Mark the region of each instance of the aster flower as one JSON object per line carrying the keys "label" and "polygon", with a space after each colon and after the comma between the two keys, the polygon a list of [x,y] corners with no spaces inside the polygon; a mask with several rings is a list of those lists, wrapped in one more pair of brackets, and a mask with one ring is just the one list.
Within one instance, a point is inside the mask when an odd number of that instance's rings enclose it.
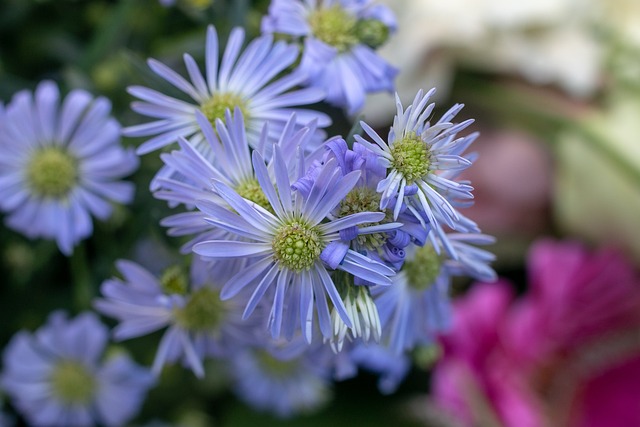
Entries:
{"label": "aster flower", "polygon": [[3,356],[4,368],[1,379],[2,385],[20,414],[33,426],[89,426],[93,425],[118,426],[125,424],[137,413],[148,389],[155,382],[149,371],[137,365],[126,356],[121,354],[100,363],[100,359],[108,339],[107,328],[91,313],[84,313],[70,320],[63,312],[53,312],[49,318],[48,323],[33,334],[23,331],[16,334],[5,348]]}
{"label": "aster flower", "polygon": [[108,100],[100,97],[95,99],[85,91],[73,90],[59,106],[60,93],[54,83],[46,81],[39,84],[34,95],[27,91],[17,93],[5,109],[4,126],[0,126],[0,209],[8,213],[6,220],[8,226],[31,238],[53,239],[64,254],[69,255],[79,241],[90,236],[93,230],[91,215],[105,221],[112,213],[112,205],[108,202],[127,203],[133,199],[134,184],[118,181],[138,167],[138,159],[131,150],[125,150],[119,145],[120,125],[109,115],[111,106]]}
{"label": "aster flower", "polygon": [[367,93],[393,89],[393,80],[397,73],[396,69],[391,66],[375,53],[375,49],[385,42],[390,32],[395,31],[395,19],[389,9],[381,5],[375,5],[369,0],[273,0],[269,8],[269,13],[262,21],[262,33],[278,33],[305,38],[300,68],[309,74],[308,84],[312,87],[319,87],[326,91],[326,101],[333,105],[346,108],[351,115],[363,107]]}
{"label": "aster flower", "polygon": [[194,258],[189,279],[178,266],[169,267],[159,279],[140,266],[130,261],[120,260],[116,264],[124,279],[111,278],[101,285],[101,292],[105,298],[96,300],[94,305],[99,312],[120,320],[113,333],[115,340],[122,340],[145,335],[157,330],[167,328],[159,344],[151,371],[158,375],[164,364],[182,360],[199,377],[204,377],[203,359],[208,356],[221,356],[243,341],[251,341],[254,324],[243,321],[240,316],[240,306],[234,301],[224,302],[219,299],[219,284],[211,279],[223,280],[236,270],[237,263],[214,265],[215,275],[207,270],[212,267]]}
{"label": "aster flower", "polygon": [[213,183],[217,192],[233,210],[204,200],[196,205],[207,215],[206,221],[241,237],[245,240],[217,240],[202,242],[194,246],[194,251],[203,256],[222,259],[251,258],[252,264],[234,276],[224,285],[221,295],[223,299],[231,298],[250,284],[255,284],[255,289],[245,309],[244,316],[248,317],[269,288],[276,286],[269,321],[272,337],[280,336],[284,317],[286,337],[291,338],[298,320],[307,342],[311,342],[314,304],[318,314],[320,329],[325,337],[331,337],[330,319],[327,295],[344,323],[351,327],[352,322],[330,276],[329,270],[341,270],[376,284],[390,284],[389,276],[394,274],[393,270],[349,249],[340,239],[341,230],[364,223],[379,221],[384,215],[380,213],[363,212],[326,223],[322,222],[352,188],[360,176],[357,172],[342,176],[333,159],[325,164],[311,188],[308,197],[292,191],[287,167],[278,148],[275,147],[274,171],[276,186],[272,184],[264,161],[257,151],[253,152],[253,165],[257,179],[269,202],[272,213],[244,199],[235,191],[222,183]]}
{"label": "aster flower", "polygon": [[372,287],[371,292],[379,312],[385,338],[384,342],[396,355],[411,350],[418,346],[431,344],[437,335],[445,331],[450,327],[451,313],[449,291],[452,276],[469,276],[483,280],[492,281],[496,279],[496,274],[488,264],[496,258],[493,254],[473,245],[485,245],[495,241],[492,237],[485,235],[470,235],[451,232],[448,236],[458,255],[457,260],[438,254],[430,241],[422,247],[411,246],[407,248],[407,255],[403,267],[393,279],[393,285],[389,287]]}
{"label": "aster flower", "polygon": [[[228,110],[225,115],[226,121],[216,120],[216,131],[201,113],[197,112],[197,119],[204,135],[208,150],[198,150],[182,138],[180,142],[180,150],[162,154],[161,157],[165,164],[176,172],[173,177],[157,179],[158,190],[154,193],[154,197],[176,204],[180,203],[190,208],[194,207],[197,200],[204,199],[225,203],[214,191],[211,184],[212,178],[232,188],[243,197],[269,210],[269,204],[255,176],[241,110],[237,106],[233,116]],[[162,224],[170,227],[168,234],[174,236],[196,234],[195,238],[183,246],[183,252],[190,252],[193,245],[199,241],[224,238],[226,232],[205,222],[203,213],[197,210],[173,215],[163,220]],[[281,148],[286,157],[285,162],[289,164],[295,164],[294,158],[298,147],[307,147],[310,143],[315,131],[314,121],[308,127],[298,128],[295,114],[289,118],[276,144]],[[272,151],[267,135],[267,124],[265,124],[256,150],[261,153],[267,150]],[[206,156],[205,151],[212,153]]]}
{"label": "aster flower", "polygon": [[276,139],[292,113],[296,113],[300,122],[304,124],[316,118],[319,128],[331,124],[327,115],[310,110],[292,107],[319,102],[323,97],[323,92],[315,88],[295,89],[305,78],[302,72],[280,75],[297,60],[297,48],[282,41],[274,42],[272,36],[266,35],[251,41],[241,54],[245,34],[241,28],[235,28],[231,34],[220,64],[218,62],[219,49],[217,33],[213,26],[209,26],[207,31],[205,57],[205,77],[200,71],[194,59],[188,53],[183,56],[191,82],[161,63],[153,59],[148,60],[149,67],[157,74],[190,97],[195,103],[176,99],[149,88],[134,86],[128,89],[131,94],[141,100],[132,104],[132,109],[141,114],[158,120],[126,128],[123,132],[128,136],[153,136],[138,148],[138,154],[146,154],[177,141],[182,136],[197,145],[204,139],[196,118],[196,112],[200,111],[212,124],[217,119],[223,119],[226,110],[238,107],[243,112],[249,144],[254,148],[265,123],[269,120],[269,135]]}
{"label": "aster flower", "polygon": [[239,398],[257,410],[267,411],[284,418],[299,414],[312,412],[319,409],[331,399],[331,378],[330,365],[325,351],[317,345],[307,346],[302,340],[283,347],[273,344],[263,348],[255,347],[247,347],[230,357],[231,367],[232,389]]}
{"label": "aster flower", "polygon": [[387,177],[378,184],[377,191],[381,193],[380,208],[386,208],[393,203],[393,214],[396,219],[406,198],[416,199],[432,226],[439,221],[456,230],[460,216],[452,205],[449,199],[472,199],[472,187],[465,182],[457,182],[446,177],[446,172],[463,170],[471,165],[471,161],[461,155],[477,136],[475,133],[465,137],[456,137],[458,133],[474,122],[470,119],[457,124],[450,122],[464,105],[457,104],[444,114],[438,122],[432,125],[427,121],[435,107],[433,103],[426,105],[436,89],[432,89],[425,95],[419,90],[412,104],[405,110],[396,94],[397,112],[386,143],[373,129],[363,122],[361,124],[366,133],[375,143],[370,142],[357,135],[355,137],[357,141],[378,155],[380,163],[389,170]]}

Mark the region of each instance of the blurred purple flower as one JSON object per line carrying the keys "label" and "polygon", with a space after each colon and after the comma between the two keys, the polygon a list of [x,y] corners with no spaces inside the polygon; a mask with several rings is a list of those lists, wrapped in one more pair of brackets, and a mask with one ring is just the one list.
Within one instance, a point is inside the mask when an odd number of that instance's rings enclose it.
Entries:
{"label": "blurred purple flower", "polygon": [[135,416],[143,402],[147,391],[155,382],[151,373],[133,362],[126,356],[121,354],[108,359],[103,364],[99,362],[108,338],[106,326],[102,325],[93,313],[84,313],[70,320],[63,312],[54,312],[50,316],[47,324],[32,334],[25,331],[18,332],[10,341],[3,353],[4,370],[1,379],[2,385],[20,414],[24,416],[31,426],[89,426],[94,425],[121,426]]}
{"label": "blurred purple flower", "polygon": [[212,24],[207,30],[205,57],[205,76],[201,73],[194,59],[188,54],[184,54],[184,60],[191,82],[160,62],[150,58],[148,64],[155,73],[190,97],[195,103],[179,100],[147,87],[133,86],[128,89],[131,94],[141,100],[132,103],[132,110],[156,120],[151,122],[126,128],[123,132],[128,136],[142,137],[153,136],[138,148],[138,154],[146,154],[178,141],[179,137],[190,139],[191,144],[199,145],[203,140],[203,135],[196,118],[196,112],[200,111],[212,124],[218,119],[224,119],[225,111],[238,107],[243,112],[249,144],[255,148],[264,124],[269,121],[268,135],[277,140],[292,113],[296,113],[300,123],[305,124],[316,119],[318,127],[327,127],[331,120],[325,114],[306,109],[294,108],[299,105],[311,104],[323,100],[323,91],[313,88],[295,89],[305,78],[304,72],[282,73],[297,60],[297,48],[282,41],[274,41],[272,36],[266,35],[251,41],[242,52],[245,35],[243,28],[235,28],[230,35],[220,65],[218,35]]}
{"label": "blurred purple flower", "polygon": [[94,98],[84,90],[75,90],[69,93],[60,106],[60,95],[57,86],[48,80],[39,84],[34,95],[27,91],[18,92],[7,106],[0,132],[0,209],[10,214],[6,219],[7,225],[31,238],[54,239],[62,252],[69,256],[79,241],[90,236],[93,230],[90,214],[104,221],[111,215],[113,208],[109,202],[128,203],[133,199],[134,185],[118,180],[138,169],[138,160],[133,151],[120,147],[120,124],[110,116],[111,103],[103,97]]}
{"label": "blurred purple flower", "polygon": [[116,263],[125,280],[114,278],[105,281],[100,287],[104,298],[96,300],[94,304],[97,310],[106,315],[118,319],[120,323],[115,328],[113,334],[117,341],[146,335],[157,330],[167,328],[158,346],[152,370],[157,376],[165,364],[181,360],[199,377],[204,377],[203,359],[213,355],[220,356],[226,354],[236,346],[252,340],[255,325],[241,320],[241,307],[234,301],[221,301],[219,297],[221,284],[242,265],[235,263],[218,264],[209,272],[210,266],[198,259],[194,259],[189,277],[183,274],[178,267],[169,267],[159,279],[132,261],[121,260]]}
{"label": "blurred purple flower", "polygon": [[327,0],[323,1],[309,0],[273,0],[269,8],[269,13],[262,21],[262,33],[275,33],[286,34],[296,37],[304,37],[304,46],[300,65],[300,69],[309,74],[308,85],[326,90],[326,101],[333,105],[346,108],[349,114],[353,114],[362,109],[367,93],[393,89],[393,81],[398,71],[375,53],[375,49],[384,43],[391,32],[395,30],[395,19],[392,12],[386,6],[375,5],[369,0]]}

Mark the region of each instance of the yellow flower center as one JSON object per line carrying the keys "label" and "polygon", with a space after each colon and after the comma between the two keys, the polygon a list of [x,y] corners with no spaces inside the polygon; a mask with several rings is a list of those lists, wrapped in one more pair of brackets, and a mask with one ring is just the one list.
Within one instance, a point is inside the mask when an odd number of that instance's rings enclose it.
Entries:
{"label": "yellow flower center", "polygon": [[413,132],[408,134],[401,139],[394,141],[390,148],[392,158],[391,162],[393,168],[400,172],[407,182],[407,184],[411,184],[427,175],[430,165],[430,155],[427,144]]}
{"label": "yellow flower center", "polygon": [[59,147],[52,146],[50,147],[42,148],[35,152],[31,160],[26,169],[27,179],[34,193],[42,197],[61,199],[67,196],[77,182],[78,168],[77,160],[67,151]]}
{"label": "yellow flower center", "polygon": [[357,19],[337,5],[329,8],[320,9],[312,13],[309,19],[312,34],[317,38],[327,44],[334,47],[340,52],[348,51],[352,46],[358,43],[356,32]]}
{"label": "yellow flower center", "polygon": [[96,382],[94,377],[84,365],[76,361],[65,360],[58,363],[53,369],[50,380],[53,392],[57,398],[66,404],[87,404],[92,400],[96,386]]}
{"label": "yellow flower center", "polygon": [[325,245],[321,238],[320,232],[316,227],[312,227],[302,220],[293,220],[281,226],[274,237],[272,243],[275,259],[285,267],[292,271],[299,272],[310,269],[319,257]]}
{"label": "yellow flower center", "polygon": [[201,110],[205,116],[214,127],[216,119],[225,120],[225,112],[228,108],[232,114],[237,106],[241,110],[245,123],[250,119],[248,112],[248,103],[239,95],[233,93],[225,92],[219,93],[217,92],[210,98],[201,105]]}
{"label": "yellow flower center", "polygon": [[[379,212],[380,198],[382,196],[373,189],[366,187],[354,187],[347,195],[341,203],[339,208],[338,217],[342,217],[353,214],[363,212]],[[374,233],[361,235],[356,238],[357,243],[370,249],[377,249],[384,245],[386,241],[385,233]],[[389,214],[381,223],[385,223],[390,222],[391,218]],[[379,225],[380,223],[371,223],[366,225],[371,226]]]}
{"label": "yellow flower center", "polygon": [[273,211],[271,206],[257,179],[252,178],[242,182],[236,186],[235,190],[240,196],[257,204],[272,213]]}
{"label": "yellow flower center", "polygon": [[263,370],[274,377],[279,377],[281,378],[289,376],[297,370],[299,365],[298,360],[282,360],[275,357],[266,351],[263,350],[256,353],[256,358],[258,363]]}
{"label": "yellow flower center", "polygon": [[431,245],[418,248],[414,258],[405,262],[402,271],[404,271],[407,277],[408,283],[412,288],[420,291],[425,290],[432,286],[440,273],[441,267],[441,261],[439,256]]}
{"label": "yellow flower center", "polygon": [[175,313],[176,323],[186,330],[197,332],[213,331],[220,325],[225,316],[226,310],[224,302],[220,300],[219,292],[207,287],[202,287],[191,295],[190,299],[182,309],[178,309]]}

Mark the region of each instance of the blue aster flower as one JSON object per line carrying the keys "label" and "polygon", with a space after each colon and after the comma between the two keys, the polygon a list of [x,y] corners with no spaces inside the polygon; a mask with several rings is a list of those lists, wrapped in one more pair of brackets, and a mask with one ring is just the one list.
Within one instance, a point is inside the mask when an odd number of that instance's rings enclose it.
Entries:
{"label": "blue aster flower", "polygon": [[149,88],[138,86],[129,87],[129,92],[140,100],[132,104],[132,110],[156,120],[145,124],[128,127],[123,132],[128,136],[144,137],[153,136],[138,148],[138,154],[145,154],[175,142],[182,136],[197,145],[204,139],[196,118],[196,112],[200,111],[212,124],[217,119],[223,119],[226,109],[240,108],[244,116],[249,145],[255,147],[265,122],[269,121],[269,136],[277,139],[291,114],[295,111],[300,122],[306,123],[316,119],[319,127],[327,127],[331,123],[327,115],[307,109],[294,107],[322,101],[324,95],[323,91],[313,88],[295,89],[305,78],[304,72],[284,73],[296,61],[298,53],[297,47],[281,41],[274,42],[272,36],[266,35],[253,40],[241,51],[245,35],[241,28],[234,28],[219,64],[219,47],[217,33],[212,25],[207,30],[205,57],[205,76],[201,73],[194,59],[188,53],[183,56],[190,81],[156,60],[150,59],[147,63],[155,73],[190,97],[192,101],[179,100]]}
{"label": "blue aster flower", "polygon": [[459,182],[448,178],[448,173],[464,170],[471,165],[471,160],[461,154],[478,137],[477,132],[461,138],[456,135],[473,123],[472,119],[457,123],[451,122],[464,105],[458,103],[445,113],[437,123],[431,125],[429,120],[435,105],[428,103],[435,90],[434,88],[424,95],[422,91],[418,92],[412,104],[405,110],[396,94],[397,112],[386,142],[369,126],[364,122],[360,122],[364,130],[374,142],[369,142],[359,135],[355,137],[357,141],[379,156],[379,161],[387,170],[387,177],[378,183],[377,191],[381,193],[380,208],[393,207],[394,218],[398,217],[403,205],[411,205],[410,200],[421,208],[432,227],[441,222],[453,229],[459,229],[460,216],[450,200],[469,200],[473,198],[472,192],[473,188],[466,182]]}
{"label": "blue aster flower", "polygon": [[210,271],[212,267],[194,258],[189,279],[178,266],[169,267],[159,279],[134,262],[120,260],[116,264],[124,279],[110,278],[100,286],[104,298],[96,300],[94,305],[98,311],[119,321],[112,334],[117,341],[145,335],[160,329],[167,328],[159,344],[151,370],[158,375],[164,364],[181,360],[199,377],[204,377],[203,359],[209,356],[222,356],[240,343],[253,341],[254,325],[241,319],[241,307],[234,301],[220,301],[220,283],[242,266],[236,263],[214,265],[214,274]]}
{"label": "blue aster flower", "polygon": [[393,81],[398,71],[375,53],[375,49],[384,43],[391,32],[395,30],[395,19],[391,11],[385,6],[375,5],[369,0],[272,0],[268,14],[262,21],[262,33],[279,33],[304,38],[304,44],[300,69],[309,74],[308,84],[312,87],[323,88],[326,92],[326,101],[333,105],[346,108],[350,115],[363,108],[366,94],[386,90],[393,91]]}
{"label": "blue aster flower", "polygon": [[110,358],[101,363],[100,359],[108,340],[108,330],[93,313],[84,313],[70,320],[63,312],[53,312],[47,323],[33,334],[22,330],[12,338],[3,353],[4,369],[1,378],[2,386],[18,411],[32,426],[90,426],[94,425],[121,426],[136,415],[145,397],[147,391],[154,383],[153,377],[148,370],[139,366],[122,354]]}
{"label": "blue aster flower", "polygon": [[105,221],[111,214],[113,209],[111,202],[128,203],[133,199],[134,184],[119,180],[137,170],[138,160],[133,151],[123,149],[120,144],[120,125],[110,115],[110,102],[103,97],[94,98],[84,90],[73,90],[60,105],[60,94],[55,83],[46,81],[39,84],[34,95],[27,91],[18,92],[7,106],[0,132],[0,209],[8,213],[5,224],[31,238],[54,239],[62,253],[69,255],[79,241],[90,236],[93,230],[91,215]]}
{"label": "blue aster flower", "polygon": [[298,341],[281,347],[276,343],[262,347],[247,347],[236,353],[230,360],[232,383],[232,389],[239,398],[257,410],[268,412],[283,418],[316,411],[329,402],[332,394],[331,383],[331,367],[326,349],[315,344],[310,347],[302,341]]}
{"label": "blue aster flower", "polygon": [[403,267],[393,279],[393,285],[388,287],[372,287],[371,292],[379,312],[385,338],[384,342],[396,355],[411,350],[418,346],[432,343],[436,334],[446,331],[450,324],[451,313],[449,291],[452,276],[469,276],[478,280],[489,281],[495,280],[496,274],[489,265],[495,258],[494,254],[475,246],[489,244],[495,242],[491,236],[480,234],[449,233],[447,237],[458,255],[457,259],[438,254],[430,242],[422,247],[411,246]]}
{"label": "blue aster flower", "polygon": [[[194,246],[194,251],[203,256],[221,259],[252,258],[252,264],[234,276],[224,285],[221,295],[223,299],[231,298],[251,283],[254,290],[243,315],[248,317],[269,288],[275,287],[269,322],[272,336],[279,337],[284,323],[286,337],[291,338],[299,323],[306,341],[311,342],[313,319],[315,305],[322,334],[329,339],[332,335],[327,295],[344,323],[351,328],[352,323],[329,272],[339,270],[374,283],[383,285],[391,283],[389,277],[394,274],[393,270],[350,249],[341,240],[340,232],[350,227],[381,220],[385,214],[369,212],[356,213],[334,221],[324,222],[327,216],[353,187],[359,178],[358,171],[343,176],[333,159],[323,165],[306,198],[298,192],[292,192],[288,168],[278,147],[275,147],[273,169],[276,185],[272,184],[270,176],[263,159],[257,151],[253,151],[252,162],[256,177],[270,205],[270,211],[244,199],[234,190],[220,182],[214,183],[214,187],[230,208],[208,201],[201,201],[196,206],[207,215],[207,221],[242,238],[242,240],[217,240],[202,242]],[[297,175],[302,176],[302,164]]]}
{"label": "blue aster flower", "polygon": [[[176,172],[173,176],[157,179],[158,190],[154,192],[154,197],[166,200],[174,204],[183,204],[189,208],[194,207],[197,200],[206,199],[222,204],[226,203],[215,192],[211,184],[212,179],[223,183],[233,189],[244,198],[258,204],[264,208],[269,210],[269,203],[257,180],[251,161],[250,151],[241,110],[237,107],[233,115],[227,110],[225,122],[216,120],[216,131],[201,113],[197,112],[197,119],[203,131],[208,150],[199,150],[183,139],[179,141],[181,149],[168,153],[163,153],[161,157],[165,164]],[[168,235],[179,236],[197,234],[194,238],[182,247],[183,252],[190,252],[193,245],[199,241],[225,238],[226,232],[207,223],[202,212],[197,210],[176,214],[164,219],[161,224],[170,227]],[[295,157],[298,147],[304,148],[311,145],[315,129],[315,122],[311,122],[308,127],[298,128],[295,114],[289,118],[276,144],[282,149],[287,164],[295,164]],[[267,132],[268,124],[265,124],[256,150],[262,154],[267,150],[271,154],[273,144],[268,141]],[[275,184],[275,177],[270,178]]]}

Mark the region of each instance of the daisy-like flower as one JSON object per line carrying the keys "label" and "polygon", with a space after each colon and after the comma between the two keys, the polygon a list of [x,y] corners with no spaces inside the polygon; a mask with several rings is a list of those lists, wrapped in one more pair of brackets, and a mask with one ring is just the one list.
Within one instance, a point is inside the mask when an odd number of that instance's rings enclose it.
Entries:
{"label": "daisy-like flower", "polygon": [[252,340],[254,325],[241,319],[241,307],[234,301],[220,301],[220,282],[213,283],[212,276],[221,281],[236,271],[237,263],[215,265],[215,275],[207,270],[211,267],[194,258],[189,279],[178,266],[169,267],[159,279],[137,264],[122,259],[116,263],[125,281],[115,278],[105,281],[100,288],[104,298],[96,300],[94,305],[99,312],[120,320],[113,333],[115,340],[122,340],[145,335],[160,329],[167,328],[159,344],[152,370],[157,376],[164,364],[182,360],[199,377],[204,377],[203,359],[208,356],[224,354],[240,342]]}
{"label": "daisy-like flower", "polygon": [[[232,188],[241,196],[269,210],[269,203],[256,178],[251,161],[250,151],[241,110],[237,106],[234,115],[226,111],[226,121],[216,120],[216,131],[201,113],[197,112],[197,119],[202,129],[210,153],[209,157],[183,139],[179,141],[181,149],[168,153],[163,153],[161,157],[165,164],[176,172],[173,177],[160,178],[156,181],[159,188],[153,195],[157,198],[166,200],[170,203],[180,203],[190,208],[194,207],[197,200],[207,199],[225,203],[212,189],[211,180],[219,181]],[[183,246],[183,252],[191,252],[191,247],[199,241],[222,238],[226,232],[210,225],[204,221],[204,214],[197,210],[173,215],[163,220],[162,224],[169,227],[169,235],[176,236],[196,234],[195,238]],[[283,151],[288,158],[284,160],[289,164],[295,164],[294,159],[298,146],[307,147],[310,143],[315,130],[314,122],[310,123],[310,127],[298,128],[295,114],[287,122],[281,136],[276,143]],[[272,147],[268,147],[267,124],[265,124],[256,150],[262,153],[268,149],[272,152]]]}
{"label": "daisy-like flower", "polygon": [[324,347],[316,345],[309,346],[301,340],[282,347],[273,344],[262,347],[247,347],[230,357],[233,392],[242,400],[257,410],[270,412],[280,417],[285,418],[304,413],[308,413],[318,410],[331,399],[331,366]]}
{"label": "daisy-like flower", "polygon": [[369,0],[272,0],[268,15],[262,20],[262,32],[267,33],[278,33],[305,38],[300,68],[309,74],[308,84],[312,87],[323,88],[326,92],[326,101],[334,105],[346,108],[350,115],[362,109],[367,93],[393,89],[393,81],[398,71],[375,53],[375,49],[382,45],[395,28],[395,19],[392,13],[387,7],[375,4]]}
{"label": "daisy-like flower", "polygon": [[446,178],[448,172],[463,170],[473,163],[467,158],[462,156],[463,151],[477,138],[477,132],[464,137],[457,137],[457,133],[463,130],[473,123],[472,118],[456,124],[451,121],[462,108],[463,104],[457,104],[447,111],[438,122],[432,126],[428,120],[435,106],[427,103],[435,91],[434,88],[424,95],[422,91],[418,92],[412,104],[405,111],[396,93],[397,112],[388,136],[388,141],[384,141],[370,126],[363,122],[360,123],[366,133],[375,143],[370,142],[358,135],[354,136],[357,141],[378,155],[380,163],[387,168],[387,177],[379,182],[376,190],[381,193],[380,208],[386,208],[392,205],[394,219],[398,217],[406,197],[413,199],[421,206],[432,227],[440,220],[453,229],[457,229],[457,223],[461,218],[449,200],[473,199],[472,188],[467,182],[459,182]]}
{"label": "daisy-like flower", "polygon": [[422,247],[410,246],[403,267],[393,279],[393,285],[389,287],[372,287],[371,291],[379,312],[386,344],[396,355],[411,350],[417,346],[430,344],[437,334],[448,329],[451,315],[449,291],[452,276],[470,276],[479,280],[491,281],[496,279],[496,273],[488,264],[496,258],[492,253],[474,246],[493,243],[494,239],[489,235],[452,233],[447,236],[458,255],[457,259],[447,258],[437,253],[430,241]]}
{"label": "daisy-like flower", "polygon": [[190,81],[153,58],[147,62],[154,72],[190,97],[194,102],[177,99],[145,87],[135,86],[129,88],[129,93],[141,100],[132,104],[132,109],[140,114],[157,119],[151,122],[126,128],[123,132],[128,136],[143,137],[154,136],[138,147],[138,154],[146,154],[177,141],[182,136],[197,145],[204,139],[196,118],[196,112],[200,111],[212,124],[217,119],[224,119],[225,110],[237,107],[243,112],[249,145],[255,147],[265,122],[269,121],[269,134],[276,140],[293,112],[297,114],[300,123],[307,123],[316,118],[319,127],[327,127],[330,123],[328,116],[311,110],[293,107],[322,101],[324,95],[322,91],[314,88],[294,89],[305,80],[305,73],[299,72],[280,75],[296,61],[298,53],[297,47],[281,41],[274,42],[272,36],[265,35],[250,42],[241,54],[245,34],[241,28],[235,28],[231,33],[220,64],[218,38],[214,27],[210,25],[207,31],[205,57],[205,76],[201,73],[195,61],[189,54],[184,54],[184,60]]}
{"label": "daisy-like flower", "polygon": [[123,354],[112,357],[100,364],[100,359],[108,340],[107,329],[93,313],[85,313],[69,320],[63,312],[53,312],[47,324],[32,334],[22,330],[13,337],[5,349],[3,354],[4,370],[1,378],[2,386],[18,411],[32,426],[90,426],[94,425],[121,426],[135,416],[144,400],[147,391],[154,383],[153,377],[147,369],[140,367]]}
{"label": "daisy-like flower", "polygon": [[364,223],[381,221],[384,213],[362,212],[329,222],[323,222],[327,216],[353,187],[359,178],[358,171],[343,176],[333,159],[327,162],[319,173],[306,198],[292,190],[287,167],[277,146],[275,148],[274,172],[276,187],[272,183],[264,161],[257,151],[253,151],[253,165],[256,177],[269,202],[271,212],[241,197],[236,191],[221,183],[214,183],[217,192],[232,209],[205,200],[196,204],[207,216],[207,221],[238,236],[244,240],[217,240],[202,242],[194,246],[194,251],[203,256],[223,259],[248,257],[253,261],[251,265],[234,276],[224,285],[221,295],[223,299],[231,298],[250,284],[255,284],[255,289],[244,311],[244,317],[249,316],[269,288],[276,286],[268,325],[274,338],[280,336],[284,318],[285,336],[291,339],[299,321],[306,341],[311,342],[313,318],[315,304],[321,333],[328,338],[332,335],[327,295],[344,323],[352,328],[352,321],[335,287],[329,270],[341,270],[373,283],[384,285],[390,284],[393,270],[349,249],[348,244],[341,241],[340,231]]}
{"label": "daisy-like flower", "polygon": [[46,81],[38,85],[34,95],[27,91],[18,92],[7,106],[0,132],[0,209],[8,213],[6,220],[8,226],[31,238],[53,239],[64,254],[69,255],[80,240],[89,237],[93,230],[91,215],[105,221],[112,213],[112,206],[109,202],[128,203],[133,199],[134,184],[118,181],[138,168],[138,160],[133,151],[120,147],[120,125],[109,115],[111,106],[108,100],[100,97],[95,99],[85,91],[73,90],[59,106],[60,93],[54,83]]}

